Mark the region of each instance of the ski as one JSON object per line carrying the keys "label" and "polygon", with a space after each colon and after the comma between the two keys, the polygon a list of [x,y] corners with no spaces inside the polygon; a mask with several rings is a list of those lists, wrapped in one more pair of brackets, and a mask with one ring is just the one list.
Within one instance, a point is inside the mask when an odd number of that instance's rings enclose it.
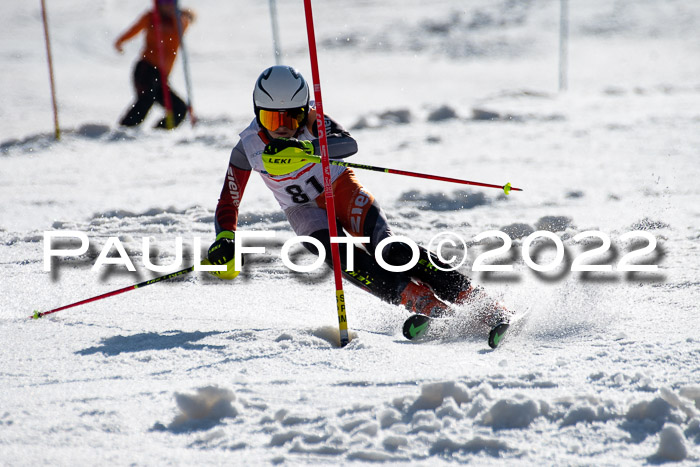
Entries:
{"label": "ski", "polygon": [[403,334],[406,339],[413,340],[417,339],[424,335],[427,330],[432,319],[429,316],[421,314],[413,314],[404,322],[403,329]]}
{"label": "ski", "polygon": [[514,330],[519,331],[523,326],[525,322],[524,318],[528,316],[532,309],[533,308],[527,307],[524,312],[519,313],[513,316],[506,322],[505,321],[497,324],[489,331],[488,345],[494,350],[501,342],[509,328],[511,328],[511,334]]}
{"label": "ski", "polygon": [[[454,316],[431,317],[423,314],[413,314],[404,322],[403,329],[403,334],[406,339],[411,340],[417,340],[428,337],[435,338],[448,335],[454,324]],[[429,337],[427,334],[430,329]]]}
{"label": "ski", "polygon": [[490,330],[488,340],[488,344],[490,348],[495,349],[499,344],[510,326],[510,324],[506,322],[502,322],[495,326]]}
{"label": "ski", "polygon": [[[413,314],[406,319],[402,329],[404,337],[409,340],[418,340],[425,336],[431,326],[437,321],[450,321],[450,318],[432,318],[426,315],[420,314]],[[523,318],[527,313],[516,317],[509,322],[501,322],[492,327],[488,336],[488,344],[490,348],[494,349],[498,347],[511,325]]]}

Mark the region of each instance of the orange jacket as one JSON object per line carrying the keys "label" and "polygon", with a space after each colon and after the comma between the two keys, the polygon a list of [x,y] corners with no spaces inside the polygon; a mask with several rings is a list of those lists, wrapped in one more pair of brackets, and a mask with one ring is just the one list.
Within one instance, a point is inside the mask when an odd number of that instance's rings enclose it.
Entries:
{"label": "orange jacket", "polygon": [[[120,36],[116,42],[120,44],[131,39],[143,30],[146,30],[146,38],[143,51],[141,56],[150,64],[160,68],[160,61],[155,29],[153,12],[150,11],[143,14],[138,21]],[[168,76],[175,61],[180,43],[176,18],[161,14],[160,31],[164,49],[164,60],[163,69]],[[187,29],[191,21],[192,16],[188,11],[184,10],[180,14],[183,32]]]}

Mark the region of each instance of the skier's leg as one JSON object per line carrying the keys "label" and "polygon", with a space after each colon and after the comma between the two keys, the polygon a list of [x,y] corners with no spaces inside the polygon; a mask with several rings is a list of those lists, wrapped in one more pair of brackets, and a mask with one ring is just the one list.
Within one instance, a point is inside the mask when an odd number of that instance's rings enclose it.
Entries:
{"label": "skier's leg", "polygon": [[173,112],[175,124],[176,128],[186,117],[187,111],[188,111],[187,106],[183,100],[175,93],[171,89],[171,100],[173,104]]}
{"label": "skier's leg", "polygon": [[[343,273],[349,281],[373,294],[382,300],[392,304],[400,304],[400,293],[410,279],[406,275],[389,273],[381,268],[367,252],[360,248],[351,245],[352,250],[353,264],[352,270],[347,270],[348,245],[339,244],[340,261]],[[309,236],[317,240],[323,245],[325,253],[325,261],[328,265],[332,265],[331,248],[329,230],[325,228],[311,233]],[[313,244],[304,242],[304,246],[314,255],[319,255],[318,251]],[[342,227],[338,226],[338,235],[343,236]]]}
{"label": "skier's leg", "polygon": [[[418,263],[408,271],[408,274],[431,287],[439,298],[456,305],[468,305],[473,311],[475,319],[491,327],[501,322],[507,322],[513,313],[485,293],[482,287],[473,285],[468,277],[457,271],[445,271],[450,267],[438,259],[437,255],[419,246],[420,257]],[[411,248],[402,243],[394,242],[388,250],[386,262],[390,264],[406,264],[412,257]]]}
{"label": "skier's leg", "polygon": [[[449,265],[439,260],[437,255],[419,246],[419,259],[416,265],[401,275],[411,277],[419,283],[408,281],[403,292],[402,304],[415,302],[414,297],[425,297],[435,295],[441,300],[459,305],[472,304],[478,319],[488,324],[506,321],[511,313],[493,300],[487,297],[480,287],[474,287],[467,276],[455,270],[450,270]],[[351,171],[347,171],[338,178],[334,184],[334,196],[336,200],[336,214],[343,227],[352,235],[369,237],[370,243],[363,245],[369,253],[374,255],[376,246],[383,240],[393,234],[382,209],[374,198],[357,180]],[[382,251],[383,259],[390,265],[397,266],[409,263],[413,255],[411,248],[404,243],[393,242]],[[367,267],[379,269],[386,274],[372,257],[372,265]],[[445,313],[448,309],[443,309],[440,313]]]}
{"label": "skier's leg", "polygon": [[[363,245],[370,255],[375,255],[376,246],[383,240],[393,234],[384,212],[372,194],[361,185],[352,170],[346,170],[334,183],[334,196],[336,207],[336,215],[343,228],[353,236],[363,236],[369,238],[369,243]],[[400,303],[413,311],[420,312],[420,308],[414,311],[412,304],[424,302],[429,299],[436,302],[443,303],[435,297],[434,290],[419,281],[414,281],[415,276],[410,270],[400,275],[410,278],[403,289]],[[386,260],[386,251],[390,251],[394,244],[385,250],[384,258],[387,263],[394,265],[403,265],[409,261],[405,261],[395,264]],[[373,266],[388,274],[393,274],[380,267],[372,257]],[[325,208],[325,199],[316,199],[320,206]],[[446,313],[448,309],[445,305],[438,313]]]}
{"label": "skier's leg", "polygon": [[[382,300],[395,305],[401,305],[412,312],[435,316],[444,315],[448,310],[448,306],[437,298],[429,287],[412,281],[410,276],[404,273],[390,272],[381,267],[372,256],[363,249],[353,246],[353,270],[347,270],[347,245],[339,244],[341,267],[346,278],[356,285],[364,289]],[[328,229],[314,231],[310,236],[320,241],[326,252],[326,263],[332,265],[330,238]],[[305,243],[305,247],[314,254],[319,254],[314,245]]]}
{"label": "skier's leg", "polygon": [[[353,245],[353,270],[347,270],[347,245],[339,244],[341,264],[344,276],[351,282],[376,296],[386,302],[397,305],[403,305],[412,312],[435,315],[443,313],[448,308],[445,304],[435,297],[431,290],[426,286],[413,283],[409,275],[391,272],[384,270],[365,249]],[[311,203],[288,208],[285,212],[295,232],[299,235],[308,235],[318,240],[323,245],[326,255],[325,260],[327,264],[332,265],[330,238],[329,231],[327,227],[327,215],[325,210]],[[305,247],[314,254],[318,254],[316,247],[306,242]],[[342,236],[342,225],[337,229]]]}
{"label": "skier's leg", "polygon": [[[362,236],[369,237],[370,241],[365,247],[371,254],[375,253],[376,245],[386,238],[393,235],[384,212],[371,194],[359,182],[352,171],[348,170],[339,176],[334,183],[334,195],[336,207],[336,214],[344,229],[354,236]],[[438,260],[436,255],[430,253],[425,248],[419,247],[420,257],[418,264],[405,273],[409,276],[429,285],[440,299],[452,302],[456,301],[460,292],[470,289],[470,282],[467,277],[456,271],[441,271],[429,261],[430,255],[435,263],[447,270],[449,265],[444,264]],[[393,242],[384,249],[382,256],[387,263],[393,266],[406,265],[412,259],[412,251],[409,246],[403,243]],[[325,200],[319,201],[320,206],[325,207]]]}
{"label": "skier's leg", "polygon": [[156,99],[157,70],[146,62],[142,60],[136,64],[133,75],[133,82],[137,98],[120,122],[121,125],[130,127],[139,125],[143,122],[146,116]]}
{"label": "skier's leg", "polygon": [[[172,107],[173,117],[173,124],[175,128],[186,118],[187,107],[183,100],[169,87],[170,99]],[[156,126],[156,128],[167,128],[167,117],[163,117]],[[162,87],[156,97],[158,102],[165,107]]]}
{"label": "skier's leg", "polygon": [[[437,255],[418,245],[419,251],[419,258],[417,264],[406,272],[412,277],[430,286],[440,299],[453,303],[459,303],[466,301],[467,297],[473,290],[470,279],[456,270],[449,270],[449,266],[438,259]],[[404,243],[393,242],[385,250],[383,254],[385,260],[388,264],[395,265],[407,264],[413,258],[413,253],[410,247]]]}

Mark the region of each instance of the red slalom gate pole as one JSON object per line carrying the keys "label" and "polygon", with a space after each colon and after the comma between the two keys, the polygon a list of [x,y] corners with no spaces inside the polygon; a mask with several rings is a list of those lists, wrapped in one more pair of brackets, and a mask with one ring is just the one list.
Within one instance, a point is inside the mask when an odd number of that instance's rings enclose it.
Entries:
{"label": "red slalom gate pole", "polygon": [[56,97],[54,76],[51,49],[50,44],[49,29],[45,4],[45,0],[41,0],[42,17],[44,28],[46,49],[48,62],[50,82],[54,120],[55,132],[55,139],[60,141],[60,129],[58,119],[58,113]]}
{"label": "red slalom gate pole", "polygon": [[163,94],[166,117],[166,128],[170,130],[174,128],[174,121],[172,105],[168,83],[168,77],[164,69],[165,59],[165,52],[162,35],[161,24],[161,17],[158,8],[158,0],[154,0],[154,26],[158,51],[160,77],[161,79],[161,87]]}
{"label": "red slalom gate pole", "polygon": [[[304,0],[305,13],[309,48],[317,116],[317,125],[319,137],[324,186],[325,200],[330,238],[337,237],[337,230],[328,147],[323,110],[321,89],[318,65],[316,44],[311,4],[311,0]],[[331,242],[331,249],[336,291],[336,301],[339,325],[340,339],[340,346],[343,347],[349,343],[349,337],[342,279],[340,257],[338,244]]]}
{"label": "red slalom gate pole", "polygon": [[194,271],[194,266],[175,272],[148,280],[139,283],[83,300],[57,308],[43,312],[35,311],[33,315],[28,318],[37,319],[52,313],[102,299],[147,286],[156,283],[174,278],[188,273]]}

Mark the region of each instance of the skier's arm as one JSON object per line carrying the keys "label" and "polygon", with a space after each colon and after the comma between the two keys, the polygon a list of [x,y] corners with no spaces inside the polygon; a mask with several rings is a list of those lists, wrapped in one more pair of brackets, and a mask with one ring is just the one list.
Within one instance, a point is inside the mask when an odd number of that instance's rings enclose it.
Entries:
{"label": "skier's arm", "polygon": [[252,168],[247,159],[244,152],[242,142],[239,141],[232,151],[224,183],[219,200],[217,205],[215,217],[215,226],[217,234],[224,230],[231,231],[235,231],[237,227],[238,213],[240,201],[251,173]]}
{"label": "skier's arm", "polygon": [[178,16],[177,18],[179,22],[181,29],[180,33],[184,34],[187,30],[191,23],[194,23],[196,19],[196,15],[193,10],[186,8],[184,9],[178,9],[177,12]]}
{"label": "skier's arm", "polygon": [[212,274],[220,278],[230,280],[235,278],[240,272],[236,270],[235,259],[235,232],[237,225],[239,204],[252,169],[246,158],[241,141],[233,149],[230,159],[223,188],[216,209],[215,217],[216,241],[209,247],[207,259],[203,264],[226,265],[226,271],[211,271]]}
{"label": "skier's arm", "polygon": [[145,13],[140,19],[120,36],[116,39],[114,46],[120,52],[124,52],[122,47],[123,43],[129,40],[137,35],[141,31],[149,26],[150,22],[149,15],[151,13]]}
{"label": "skier's arm", "polygon": [[[355,154],[358,150],[357,142],[343,126],[327,115],[324,115],[329,155],[329,159],[342,159]],[[315,110],[311,109],[308,118],[314,122],[311,130],[314,136],[318,136],[318,129]],[[314,148],[314,153],[320,156],[320,141],[317,139],[312,141]]]}
{"label": "skier's arm", "polygon": [[180,9],[179,11],[181,16],[181,20],[183,24],[183,30],[187,28],[188,27],[190,23],[194,23],[196,19],[196,15],[193,10],[186,8],[184,9]]}

